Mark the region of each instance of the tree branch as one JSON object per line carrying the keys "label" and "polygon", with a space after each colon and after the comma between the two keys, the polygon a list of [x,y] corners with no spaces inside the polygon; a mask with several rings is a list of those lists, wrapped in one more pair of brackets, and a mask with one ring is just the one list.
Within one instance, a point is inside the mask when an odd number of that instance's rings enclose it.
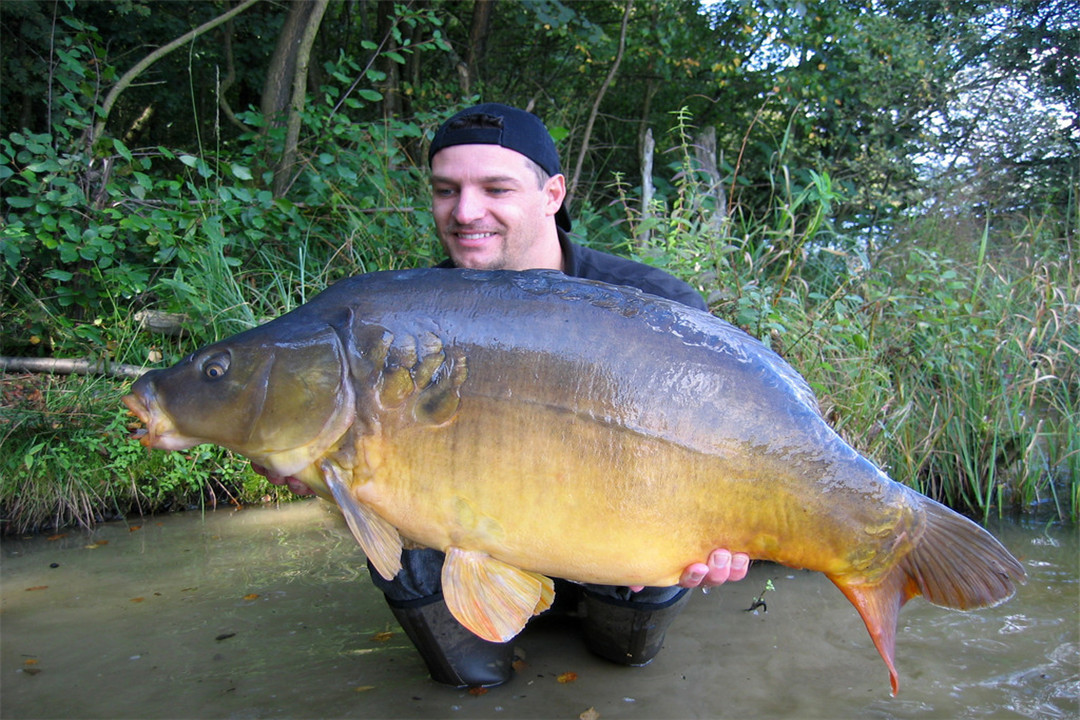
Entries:
{"label": "tree branch", "polygon": [[260,0],[245,0],[231,10],[191,31],[159,48],[145,57],[123,75],[110,90],[102,103],[101,116],[94,127],[91,145],[103,134],[109,114],[119,95],[144,71],[155,62],[193,39],[209,31],[247,9]]}
{"label": "tree branch", "polygon": [[625,50],[628,23],[632,8],[633,0],[627,0],[626,8],[622,19],[618,49],[615,59],[599,91],[591,109],[578,155],[572,180],[569,186],[565,203],[569,206],[577,188],[596,117],[598,115],[601,102],[619,67]]}

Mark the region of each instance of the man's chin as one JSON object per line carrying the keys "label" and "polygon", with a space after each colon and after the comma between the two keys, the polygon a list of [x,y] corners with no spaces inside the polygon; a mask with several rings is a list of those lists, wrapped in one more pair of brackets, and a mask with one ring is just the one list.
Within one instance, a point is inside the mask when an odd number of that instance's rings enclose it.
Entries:
{"label": "man's chin", "polygon": [[505,267],[501,257],[488,249],[466,248],[456,248],[449,253],[456,267],[465,269],[480,270],[496,270]]}

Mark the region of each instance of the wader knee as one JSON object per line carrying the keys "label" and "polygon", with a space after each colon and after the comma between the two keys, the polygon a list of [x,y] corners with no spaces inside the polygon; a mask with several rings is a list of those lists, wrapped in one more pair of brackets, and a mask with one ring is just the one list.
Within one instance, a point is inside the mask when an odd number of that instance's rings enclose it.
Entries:
{"label": "wader knee", "polygon": [[585,614],[584,625],[584,634],[587,647],[593,653],[615,663],[632,666],[642,666],[648,664],[661,649],[669,626],[688,601],[690,593],[688,589],[684,589],[671,599],[660,603],[638,603],[600,596],[586,591],[584,595]]}
{"label": "wader knee", "polygon": [[441,595],[408,603],[398,604],[388,600],[392,612],[423,659],[433,680],[459,688],[470,687],[493,687],[506,682],[512,674],[513,642],[494,643],[483,640],[464,627],[452,616]]}

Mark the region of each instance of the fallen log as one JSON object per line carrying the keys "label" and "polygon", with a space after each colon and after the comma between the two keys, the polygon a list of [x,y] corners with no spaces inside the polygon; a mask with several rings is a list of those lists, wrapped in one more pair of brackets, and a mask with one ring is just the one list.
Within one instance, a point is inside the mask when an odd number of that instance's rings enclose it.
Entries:
{"label": "fallen log", "polygon": [[114,377],[138,378],[146,372],[147,368],[127,364],[79,359],[44,358],[0,357],[0,371],[15,372],[33,372],[59,374],[76,374],[87,375],[96,374]]}

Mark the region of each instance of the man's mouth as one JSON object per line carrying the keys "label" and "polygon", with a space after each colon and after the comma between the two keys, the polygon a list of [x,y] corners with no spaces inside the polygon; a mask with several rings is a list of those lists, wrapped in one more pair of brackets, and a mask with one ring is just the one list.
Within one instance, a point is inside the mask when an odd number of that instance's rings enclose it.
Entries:
{"label": "man's mouth", "polygon": [[459,244],[467,246],[481,245],[498,235],[495,231],[471,231],[467,232],[461,231],[455,231],[453,234],[455,239]]}

